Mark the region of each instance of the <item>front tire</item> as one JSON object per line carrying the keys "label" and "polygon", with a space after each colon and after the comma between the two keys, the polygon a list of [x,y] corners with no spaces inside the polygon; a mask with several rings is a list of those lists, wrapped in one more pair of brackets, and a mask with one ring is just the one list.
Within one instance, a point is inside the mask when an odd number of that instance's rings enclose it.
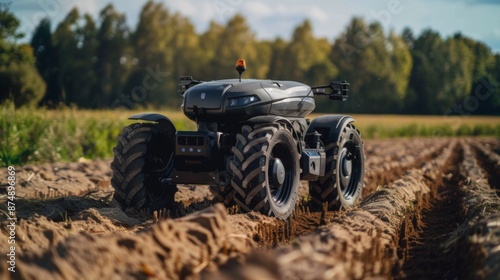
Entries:
{"label": "front tire", "polygon": [[325,203],[327,210],[349,209],[355,206],[361,197],[363,185],[364,173],[364,154],[363,143],[359,132],[351,123],[347,123],[340,128],[337,141],[327,142],[325,147],[327,160],[325,172],[325,176],[321,177],[318,181],[310,182],[311,208],[316,211],[322,210]]}
{"label": "front tire", "polygon": [[229,168],[229,173],[233,175],[230,184],[234,190],[234,200],[244,212],[256,211],[285,220],[293,213],[298,196],[298,190],[300,183],[299,155],[296,143],[290,131],[282,124],[265,124],[252,127],[246,125],[242,129],[242,133],[237,135],[237,141],[232,150],[233,156]]}
{"label": "front tire", "polygon": [[167,184],[162,182],[160,177],[169,166],[174,151],[175,127],[168,128],[155,124],[133,124],[124,128],[123,132],[119,135],[117,145],[114,149],[114,158],[111,165],[113,175],[111,181],[112,186],[115,190],[114,199],[119,204],[122,209],[133,208],[137,210],[145,209],[156,210],[171,207],[174,202],[174,196],[177,189],[176,185]]}

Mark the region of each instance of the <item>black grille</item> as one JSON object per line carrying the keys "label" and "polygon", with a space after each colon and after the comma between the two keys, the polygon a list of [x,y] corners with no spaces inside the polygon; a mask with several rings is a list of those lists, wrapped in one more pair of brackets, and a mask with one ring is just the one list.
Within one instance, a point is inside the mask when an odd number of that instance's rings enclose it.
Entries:
{"label": "black grille", "polygon": [[204,137],[200,136],[178,136],[177,139],[178,143],[177,144],[181,146],[204,146]]}

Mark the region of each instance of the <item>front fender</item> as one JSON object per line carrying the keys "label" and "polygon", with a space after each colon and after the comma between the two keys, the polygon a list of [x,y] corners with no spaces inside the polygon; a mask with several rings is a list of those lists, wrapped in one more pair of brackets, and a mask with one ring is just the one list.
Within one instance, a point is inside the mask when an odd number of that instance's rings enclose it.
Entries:
{"label": "front fender", "polygon": [[176,131],[176,129],[172,121],[167,117],[161,114],[157,113],[140,113],[142,114],[137,114],[133,115],[128,118],[130,120],[141,120],[155,122],[162,126],[171,131]]}
{"label": "front fender", "polygon": [[329,143],[333,142],[337,142],[340,133],[343,127],[347,124],[354,122],[354,120],[351,116],[345,115],[327,115],[316,118],[312,121],[308,129],[307,134],[311,134],[315,131],[319,132],[322,136],[323,141],[325,141]]}

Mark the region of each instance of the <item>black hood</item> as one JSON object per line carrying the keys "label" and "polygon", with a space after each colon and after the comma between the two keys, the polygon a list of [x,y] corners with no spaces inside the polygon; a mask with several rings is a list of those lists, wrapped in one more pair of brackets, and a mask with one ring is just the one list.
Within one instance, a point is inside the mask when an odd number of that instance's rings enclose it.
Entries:
{"label": "black hood", "polygon": [[187,108],[192,108],[195,106],[199,108],[213,109],[217,109],[221,108],[224,94],[228,89],[232,87],[231,83],[218,81],[216,82],[206,82],[199,85],[193,87],[186,91],[184,95],[184,106]]}

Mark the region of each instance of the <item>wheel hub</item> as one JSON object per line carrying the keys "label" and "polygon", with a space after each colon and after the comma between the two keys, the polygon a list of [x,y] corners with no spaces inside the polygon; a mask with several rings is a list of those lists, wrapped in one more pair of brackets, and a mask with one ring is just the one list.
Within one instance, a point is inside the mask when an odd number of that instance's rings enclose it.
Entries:
{"label": "wheel hub", "polygon": [[275,185],[275,188],[281,188],[285,180],[285,168],[281,160],[277,158],[273,160],[271,164],[272,172],[272,181],[274,187]]}
{"label": "wheel hub", "polygon": [[349,157],[349,152],[347,148],[343,148],[340,155],[340,160],[339,164],[340,166],[340,170],[341,188],[344,189],[349,185],[351,175],[352,171],[352,163],[353,165],[350,155]]}
{"label": "wheel hub", "polygon": [[349,176],[351,174],[352,170],[352,162],[349,158],[345,157],[343,159],[342,169],[343,167],[343,172],[344,176]]}

